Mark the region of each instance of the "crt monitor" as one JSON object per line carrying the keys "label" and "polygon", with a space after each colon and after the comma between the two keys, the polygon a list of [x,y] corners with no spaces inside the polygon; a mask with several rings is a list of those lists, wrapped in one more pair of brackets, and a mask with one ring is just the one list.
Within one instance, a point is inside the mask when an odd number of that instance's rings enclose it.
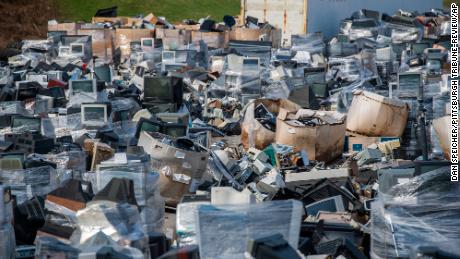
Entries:
{"label": "crt monitor", "polygon": [[172,82],[170,77],[162,77],[144,76],[144,99],[155,99],[161,101],[169,102],[173,102],[174,98],[174,91]]}
{"label": "crt monitor", "polygon": [[136,138],[139,138],[141,131],[154,132],[161,132],[161,128],[163,123],[155,120],[150,120],[145,118],[141,118],[138,122],[136,132]]}
{"label": "crt monitor", "polygon": [[316,216],[320,210],[321,211],[334,212],[344,211],[344,204],[343,199],[341,195],[336,195],[338,196],[335,196],[318,201],[305,206],[305,210],[307,215],[311,215]]}
{"label": "crt monitor", "polygon": [[412,43],[411,47],[411,51],[412,55],[420,55],[424,54],[425,49],[430,48],[431,46],[431,44],[427,42],[422,42],[418,43]]}
{"label": "crt monitor", "polygon": [[182,137],[187,135],[187,126],[183,124],[167,123],[165,124],[163,124],[163,128],[162,133],[173,137]]}
{"label": "crt monitor", "polygon": [[111,83],[112,81],[112,71],[110,65],[106,64],[105,64],[98,66],[94,67],[94,72],[98,79],[104,81],[108,83]]}
{"label": "crt monitor", "polygon": [[108,112],[108,104],[104,103],[83,103],[81,106],[81,120],[83,125],[88,126],[99,127],[103,126],[107,124],[109,115]]}
{"label": "crt monitor", "polygon": [[77,55],[81,56],[84,55],[84,44],[80,43],[72,43],[71,45],[70,43],[71,52],[73,55]]}
{"label": "crt monitor", "polygon": [[423,82],[422,81],[421,73],[419,72],[409,72],[405,73],[399,73],[398,76],[398,90],[403,91],[416,91]]}
{"label": "crt monitor", "polygon": [[90,79],[85,79],[81,80],[70,80],[69,83],[69,94],[70,96],[75,95],[80,93],[91,94],[97,94],[97,91],[96,80]]}
{"label": "crt monitor", "polygon": [[12,118],[11,125],[12,131],[34,131],[41,132],[41,118],[22,116],[16,116]]}

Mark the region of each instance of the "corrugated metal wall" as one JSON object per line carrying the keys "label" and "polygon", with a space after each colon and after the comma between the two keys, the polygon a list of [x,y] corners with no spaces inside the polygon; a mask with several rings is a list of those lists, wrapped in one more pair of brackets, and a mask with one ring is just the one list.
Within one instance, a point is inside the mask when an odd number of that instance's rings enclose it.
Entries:
{"label": "corrugated metal wall", "polygon": [[322,31],[326,37],[333,37],[338,31],[340,21],[345,18],[350,17],[353,12],[363,8],[375,10],[392,14],[399,9],[409,10],[426,11],[432,8],[442,8],[442,0],[241,0],[242,12],[244,16],[252,16],[256,17],[261,21],[266,21],[282,29],[284,42],[290,45],[290,34],[301,34],[307,31],[310,32]]}

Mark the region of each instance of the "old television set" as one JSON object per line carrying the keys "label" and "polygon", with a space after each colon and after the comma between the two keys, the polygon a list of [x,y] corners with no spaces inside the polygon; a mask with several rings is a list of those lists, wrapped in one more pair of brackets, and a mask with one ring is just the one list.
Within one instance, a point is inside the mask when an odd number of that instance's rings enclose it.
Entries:
{"label": "old television set", "polygon": [[444,56],[441,49],[435,48],[429,48],[425,49],[424,53],[426,57],[426,59],[431,60],[442,60]]}
{"label": "old television set", "polygon": [[59,56],[64,57],[62,56],[67,56],[71,55],[71,47],[69,46],[59,46],[58,53]]}
{"label": "old television set", "polygon": [[24,159],[25,161],[24,153],[20,152],[14,152],[10,153],[0,153],[0,169],[3,170],[16,170],[23,169]]}
{"label": "old television set", "polygon": [[176,52],[174,51],[163,51],[162,54],[162,62],[171,63],[175,63],[176,59]]}
{"label": "old television set", "polygon": [[419,55],[423,55],[426,49],[431,47],[431,44],[428,42],[420,42],[418,43],[412,43],[411,46],[411,54],[412,56]]}
{"label": "old television set", "polygon": [[258,58],[250,57],[243,58],[242,65],[243,71],[259,71],[260,69],[260,59]]}
{"label": "old television set", "polygon": [[109,116],[109,104],[107,103],[82,103],[81,106],[81,120],[82,124],[86,127],[102,127],[106,125],[107,125]]}
{"label": "old television set", "polygon": [[399,94],[404,93],[411,93],[412,95],[416,95],[419,87],[423,83],[422,78],[422,74],[419,72],[406,72],[404,73],[398,73],[398,90]]}
{"label": "old television set", "polygon": [[31,81],[18,81],[14,84],[16,84],[16,100],[21,101],[29,99],[35,98],[37,94],[41,87],[40,83]]}
{"label": "old television set", "polygon": [[136,138],[139,138],[140,134],[142,131],[153,132],[157,132],[175,137],[179,137],[186,136],[187,134],[187,125],[185,125],[181,123],[169,123],[156,120],[155,119],[151,120],[143,118],[141,118],[138,123],[137,125],[136,134]]}
{"label": "old television set", "polygon": [[151,120],[144,118],[140,118],[140,119],[137,124],[136,133],[136,138],[139,138],[140,134],[142,131],[153,132],[161,132],[161,130],[162,122],[155,120]]}
{"label": "old television set", "polygon": [[34,131],[41,132],[42,125],[41,120],[42,119],[37,117],[21,116],[13,116],[11,120],[11,129],[14,133],[15,132]]}
{"label": "old television set", "polygon": [[141,47],[143,51],[152,51],[154,49],[155,43],[154,38],[141,38]]}
{"label": "old television set", "polygon": [[97,93],[97,89],[96,80],[92,79],[82,79],[78,80],[69,80],[69,96],[71,96],[79,94],[96,95]]}
{"label": "old television set", "polygon": [[343,199],[341,195],[339,195],[328,198],[309,204],[305,207],[305,211],[307,215],[312,215],[316,216],[320,211],[337,212],[344,211],[344,203]]}
{"label": "old television set", "polygon": [[41,83],[47,82],[48,80],[48,75],[46,74],[27,74],[26,76],[26,80],[29,81],[33,81]]}
{"label": "old television set", "polygon": [[85,45],[82,43],[73,43],[71,44],[70,45],[71,54],[73,55],[80,56],[84,56],[84,51]]}
{"label": "old television set", "polygon": [[47,74],[48,80],[57,80],[62,81],[63,79],[63,71],[56,71],[52,70],[54,71],[48,71]]}
{"label": "old television set", "polygon": [[96,76],[99,80],[106,81],[104,82],[111,83],[112,81],[112,69],[109,64],[102,64],[104,65],[95,66],[94,68],[94,72]]}
{"label": "old television set", "polygon": [[165,77],[161,77],[145,76],[144,79],[144,98],[145,100],[150,99],[168,102],[172,102],[173,100],[173,90],[172,85],[170,82],[170,78]]}

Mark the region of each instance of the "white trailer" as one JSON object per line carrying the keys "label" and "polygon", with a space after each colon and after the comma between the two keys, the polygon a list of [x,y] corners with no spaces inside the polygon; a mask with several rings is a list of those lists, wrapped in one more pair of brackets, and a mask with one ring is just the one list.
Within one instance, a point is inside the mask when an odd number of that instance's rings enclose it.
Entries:
{"label": "white trailer", "polygon": [[257,18],[262,22],[267,22],[281,29],[283,33],[282,39],[286,46],[290,44],[290,38],[292,34],[302,34],[321,31],[326,38],[331,37],[337,34],[339,30],[339,24],[341,20],[351,16],[353,12],[363,9],[375,10],[383,13],[392,14],[399,9],[423,12],[428,11],[433,8],[443,8],[442,0],[241,0],[241,17],[252,16]]}

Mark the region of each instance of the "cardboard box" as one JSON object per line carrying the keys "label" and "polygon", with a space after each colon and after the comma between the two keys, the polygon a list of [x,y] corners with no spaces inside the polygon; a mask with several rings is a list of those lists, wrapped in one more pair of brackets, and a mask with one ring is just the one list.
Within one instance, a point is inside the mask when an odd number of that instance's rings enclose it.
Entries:
{"label": "cardboard box", "polygon": [[160,194],[164,197],[167,204],[175,207],[184,194],[190,190],[190,186],[197,182],[199,182],[207,168],[209,154],[210,153],[203,149],[199,152],[180,149],[162,142],[161,139],[168,136],[162,134],[156,133],[141,132],[138,145],[143,147],[146,153],[151,155],[153,168],[156,168],[160,173]]}
{"label": "cardboard box", "polygon": [[92,23],[104,23],[108,22],[115,23],[119,22],[123,25],[126,25],[128,22],[128,18],[130,17],[117,16],[119,17],[92,17]]}
{"label": "cardboard box", "polygon": [[76,23],[60,23],[56,24],[48,24],[48,31],[66,31],[67,33],[67,35],[75,35],[77,34],[77,30],[80,29],[80,24]]}
{"label": "cardboard box", "polygon": [[451,118],[450,116],[446,116],[436,119],[434,119],[432,123],[439,140],[441,148],[442,148],[444,155],[447,160],[450,160],[451,156],[451,136],[450,132]]}
{"label": "cardboard box", "polygon": [[246,110],[245,114],[244,119],[241,126],[242,130],[241,135],[241,142],[243,146],[246,150],[252,147],[262,150],[268,146],[275,141],[276,133],[266,128],[259,122],[254,118],[254,110],[257,105],[262,104],[268,109],[271,113],[278,114],[281,108],[285,109],[289,111],[295,111],[301,109],[301,107],[293,102],[286,99],[271,100],[269,99],[256,99],[253,103],[249,104]]}
{"label": "cardboard box", "polygon": [[191,42],[195,44],[195,45],[199,45],[199,43],[202,39],[208,46],[208,47],[215,48],[224,48],[228,47],[229,37],[229,31],[219,32],[211,32],[195,31],[191,31]]}
{"label": "cardboard box", "polygon": [[115,34],[116,35],[115,46],[116,48],[120,48],[122,58],[126,58],[129,57],[130,53],[130,45],[131,41],[140,41],[142,37],[143,38],[150,38],[153,36],[153,32],[149,29],[142,29],[122,28],[117,28]]}
{"label": "cardboard box", "polygon": [[92,46],[93,56],[96,56],[100,58],[111,60],[113,56],[113,52],[114,46],[113,41],[112,34],[111,30],[106,28],[107,29],[80,29],[77,31],[78,35],[88,35],[92,36]]}
{"label": "cardboard box", "polygon": [[348,152],[351,153],[359,152],[363,150],[373,144],[395,140],[400,140],[399,138],[395,137],[370,137],[356,134],[352,133],[349,133],[347,137],[348,143]]}
{"label": "cardboard box", "polygon": [[157,28],[155,31],[155,37],[158,39],[162,39],[163,44],[163,48],[166,50],[173,50],[178,48],[183,45],[189,44],[191,41],[191,31],[189,31],[181,29],[173,29]]}
{"label": "cardboard box", "polygon": [[393,137],[401,137],[406,126],[409,113],[409,107],[405,102],[389,98],[370,92],[359,90],[353,93],[354,95],[353,100],[347,115],[347,130],[351,132],[367,136],[376,137],[386,136]]}
{"label": "cardboard box", "polygon": [[[326,111],[318,111],[301,109],[295,113],[282,109],[279,113],[277,118],[276,133],[276,143],[293,146],[295,151],[306,150],[309,160],[314,160],[328,162],[342,156],[345,138],[345,115],[336,112]],[[318,119],[323,123],[311,126],[303,124],[299,120],[303,118],[314,118]]]}
{"label": "cardboard box", "polygon": [[262,29],[240,28],[235,28],[231,30],[229,37],[230,40],[253,41],[264,41],[272,41],[272,48],[280,48],[281,46],[282,31],[279,29]]}

